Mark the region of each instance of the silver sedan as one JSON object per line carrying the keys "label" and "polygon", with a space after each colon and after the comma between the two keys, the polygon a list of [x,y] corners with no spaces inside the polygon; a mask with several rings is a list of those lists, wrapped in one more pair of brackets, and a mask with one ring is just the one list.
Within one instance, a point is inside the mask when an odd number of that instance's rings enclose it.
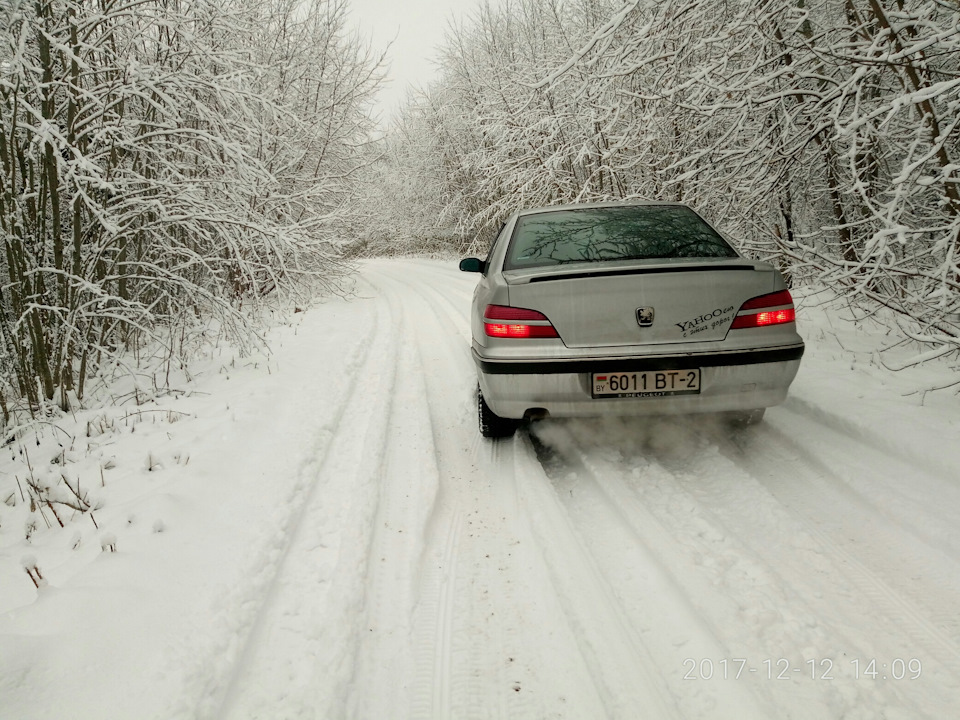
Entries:
{"label": "silver sedan", "polygon": [[743,258],[716,230],[689,207],[675,203],[601,203],[522,210],[509,219],[494,242],[486,259],[466,258],[460,262],[460,270],[481,273],[472,304],[472,348],[479,379],[478,403],[480,431],[486,437],[511,436],[520,421],[545,417],[721,413],[739,424],[760,421],[765,408],[783,401],[798,369],[805,345],[796,330],[794,303],[780,273],[770,264]]}

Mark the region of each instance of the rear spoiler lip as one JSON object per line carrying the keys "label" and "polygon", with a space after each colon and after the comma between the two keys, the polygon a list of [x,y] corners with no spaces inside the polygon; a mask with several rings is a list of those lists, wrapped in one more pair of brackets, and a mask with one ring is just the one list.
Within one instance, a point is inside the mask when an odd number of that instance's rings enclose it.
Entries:
{"label": "rear spoiler lip", "polygon": [[662,264],[626,267],[600,268],[572,268],[566,271],[548,270],[537,268],[539,272],[519,271],[523,273],[514,275],[517,271],[504,271],[503,276],[508,285],[585,278],[650,274],[729,271],[770,272],[774,268],[770,265],[746,260],[712,263],[692,263]]}
{"label": "rear spoiler lip", "polygon": [[508,374],[560,374],[606,372],[635,372],[653,370],[679,370],[709,367],[723,367],[781,362],[799,361],[804,353],[805,346],[803,342],[783,347],[676,355],[649,355],[641,357],[617,358],[593,358],[554,360],[494,360],[482,357],[474,347],[472,353],[476,364],[482,372],[493,375]]}

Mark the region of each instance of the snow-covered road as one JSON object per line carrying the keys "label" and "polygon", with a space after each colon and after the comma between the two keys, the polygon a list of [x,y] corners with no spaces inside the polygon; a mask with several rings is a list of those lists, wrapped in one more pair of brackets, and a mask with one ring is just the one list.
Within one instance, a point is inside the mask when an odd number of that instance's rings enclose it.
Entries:
{"label": "snow-covered road", "polygon": [[[277,348],[279,371],[248,374],[226,400],[214,387],[195,419],[170,426],[196,436],[192,466],[130,502],[140,508],[160,492],[170,499],[168,532],[118,538],[130,564],[106,570],[105,557],[49,561],[51,587],[0,596],[0,717],[430,719],[489,718],[810,719],[955,717],[960,699],[960,451],[944,444],[960,432],[955,396],[925,404],[906,400],[874,366],[856,366],[856,352],[838,352],[826,314],[799,315],[809,352],[786,405],[769,410],[763,424],[734,434],[707,418],[543,421],[502,442],[481,441],[477,429],[468,315],[474,277],[456,272],[455,264],[423,260],[381,260],[364,263],[354,300],[328,302],[308,311]],[[0,582],[24,582],[16,545],[5,534]],[[229,406],[221,425],[201,425],[204,408]],[[133,650],[111,637],[132,627],[143,630]],[[93,631],[71,635],[60,628],[93,616]],[[96,607],[108,607],[126,621],[97,616]],[[105,637],[114,654],[104,658],[95,645]],[[74,678],[45,685],[59,672]]]}

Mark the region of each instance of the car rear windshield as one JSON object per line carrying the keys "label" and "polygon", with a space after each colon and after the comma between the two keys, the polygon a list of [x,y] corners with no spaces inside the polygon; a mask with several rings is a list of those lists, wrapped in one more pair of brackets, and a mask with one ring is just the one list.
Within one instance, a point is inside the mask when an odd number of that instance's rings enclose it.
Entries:
{"label": "car rear windshield", "polygon": [[736,253],[725,240],[691,209],[683,206],[652,205],[577,209],[551,211],[520,217],[514,230],[504,266],[505,270],[571,263],[644,259],[738,257]]}

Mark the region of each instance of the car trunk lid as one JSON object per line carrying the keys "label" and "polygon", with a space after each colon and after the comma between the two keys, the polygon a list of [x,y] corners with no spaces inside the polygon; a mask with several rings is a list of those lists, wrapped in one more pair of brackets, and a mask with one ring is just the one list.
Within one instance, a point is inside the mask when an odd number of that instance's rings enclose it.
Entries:
{"label": "car trunk lid", "polygon": [[538,310],[549,318],[567,347],[584,348],[723,340],[741,304],[751,298],[774,290],[775,274],[772,266],[739,258],[710,258],[584,263],[506,271],[502,274],[508,284],[510,305]]}

